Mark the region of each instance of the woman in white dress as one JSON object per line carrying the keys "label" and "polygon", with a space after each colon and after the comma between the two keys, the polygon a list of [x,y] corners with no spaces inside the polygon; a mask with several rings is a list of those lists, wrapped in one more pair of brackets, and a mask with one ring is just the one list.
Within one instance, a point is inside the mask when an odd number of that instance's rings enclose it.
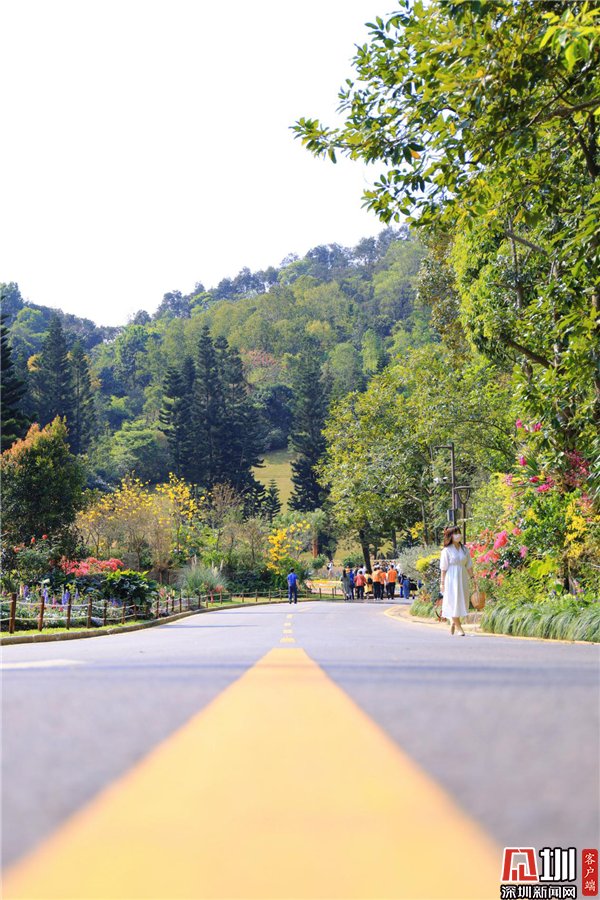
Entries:
{"label": "woman in white dress", "polygon": [[461,624],[460,618],[467,615],[470,595],[470,584],[469,573],[472,573],[472,562],[469,550],[463,545],[461,531],[458,526],[452,525],[445,528],[443,546],[440,557],[440,569],[441,573],[440,590],[443,596],[441,616],[451,621],[450,633],[454,634],[456,628],[461,636],[465,634]]}

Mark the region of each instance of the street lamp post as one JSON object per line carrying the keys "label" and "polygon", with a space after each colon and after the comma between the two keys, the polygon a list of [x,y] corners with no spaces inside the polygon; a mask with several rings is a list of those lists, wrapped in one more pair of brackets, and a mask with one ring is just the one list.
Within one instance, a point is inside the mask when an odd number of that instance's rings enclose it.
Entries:
{"label": "street lamp post", "polygon": [[467,536],[466,513],[466,509],[470,496],[472,488],[469,486],[464,485],[462,486],[456,486],[455,491],[456,491],[456,495],[461,505],[462,518],[463,522],[463,543],[466,544]]}
{"label": "street lamp post", "polygon": [[455,451],[454,442],[450,442],[446,445],[438,445],[433,448],[436,449],[446,449],[450,451],[451,473],[451,500],[450,521],[454,524],[456,524],[456,509],[457,505],[456,490],[455,459]]}

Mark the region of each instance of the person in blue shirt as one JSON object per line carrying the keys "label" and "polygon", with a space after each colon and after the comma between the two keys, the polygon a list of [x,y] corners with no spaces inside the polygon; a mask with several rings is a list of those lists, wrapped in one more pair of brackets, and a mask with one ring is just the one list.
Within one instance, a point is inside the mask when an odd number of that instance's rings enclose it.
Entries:
{"label": "person in blue shirt", "polygon": [[354,599],[355,574],[355,573],[351,567],[348,572],[349,582],[349,598],[352,602]]}
{"label": "person in blue shirt", "polygon": [[294,571],[293,567],[287,577],[288,591],[288,599],[289,603],[297,603],[298,592],[297,588],[298,582],[298,578]]}

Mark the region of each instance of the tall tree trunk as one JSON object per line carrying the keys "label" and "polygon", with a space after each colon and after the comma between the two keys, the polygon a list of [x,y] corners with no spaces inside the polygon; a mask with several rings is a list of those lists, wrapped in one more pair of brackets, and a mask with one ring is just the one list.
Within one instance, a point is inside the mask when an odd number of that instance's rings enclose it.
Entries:
{"label": "tall tree trunk", "polygon": [[369,574],[372,572],[370,552],[369,546],[366,534],[363,530],[359,530],[359,539],[363,555],[366,570]]}

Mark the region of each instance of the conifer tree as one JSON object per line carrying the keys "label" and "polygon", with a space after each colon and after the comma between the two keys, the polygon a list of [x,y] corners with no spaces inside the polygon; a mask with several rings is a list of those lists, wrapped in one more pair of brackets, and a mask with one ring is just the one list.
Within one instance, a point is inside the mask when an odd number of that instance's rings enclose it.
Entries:
{"label": "conifer tree", "polygon": [[0,320],[1,377],[0,392],[1,438],[1,450],[3,451],[9,448],[16,440],[24,435],[27,423],[27,417],[23,414],[22,401],[26,392],[26,384],[18,377],[12,356],[12,350],[10,344],[4,315]]}
{"label": "conifer tree", "polygon": [[244,505],[244,515],[246,518],[257,517],[263,515],[265,511],[265,505],[267,497],[267,493],[263,484],[253,478],[253,483],[245,490],[243,495]]}
{"label": "conifer tree", "polygon": [[191,479],[193,475],[192,469],[193,443],[191,406],[194,381],[194,371],[192,359],[186,358],[183,371],[171,366],[167,370],[163,383],[164,397],[163,406],[159,414],[160,427],[167,438],[173,472],[179,477]]}
{"label": "conifer tree", "polygon": [[40,424],[44,425],[54,420],[56,416],[67,417],[67,428],[71,424],[73,413],[73,380],[65,336],[59,316],[53,315],[39,357],[39,365],[35,377],[35,396],[38,416]]}
{"label": "conifer tree", "polygon": [[294,488],[290,501],[290,508],[303,511],[311,511],[322,506],[326,496],[326,491],[318,482],[315,468],[324,452],[326,443],[323,434],[323,430],[328,409],[328,390],[322,375],[320,358],[314,345],[308,343],[303,351],[296,359],[293,371],[292,384],[295,396],[294,409],[294,417],[291,430],[290,445],[294,455],[292,462],[292,480]]}
{"label": "conifer tree", "polygon": [[77,340],[70,354],[70,360],[73,392],[72,397],[72,415],[68,423],[69,431],[69,440],[71,452],[75,454],[82,454],[88,449],[95,425],[94,412],[94,405],[88,359],[80,342]]}
{"label": "conifer tree", "polygon": [[224,479],[220,458],[220,439],[222,435],[222,424],[225,414],[218,359],[208,326],[204,325],[200,335],[195,365],[195,379],[192,402],[192,414],[194,447],[191,467],[192,481],[207,488]]}
{"label": "conifer tree", "polygon": [[238,350],[230,347],[224,338],[218,338],[215,342],[215,349],[217,356],[224,414],[218,419],[219,478],[232,484],[236,490],[241,492],[249,490],[255,498],[255,504],[259,502],[260,486],[252,474],[252,468],[261,462],[260,455],[264,440],[264,429],[261,415],[251,402],[248,385],[244,374],[242,361]]}
{"label": "conifer tree", "polygon": [[282,507],[279,490],[274,479],[271,479],[267,488],[264,504],[265,513],[270,523],[278,515]]}

